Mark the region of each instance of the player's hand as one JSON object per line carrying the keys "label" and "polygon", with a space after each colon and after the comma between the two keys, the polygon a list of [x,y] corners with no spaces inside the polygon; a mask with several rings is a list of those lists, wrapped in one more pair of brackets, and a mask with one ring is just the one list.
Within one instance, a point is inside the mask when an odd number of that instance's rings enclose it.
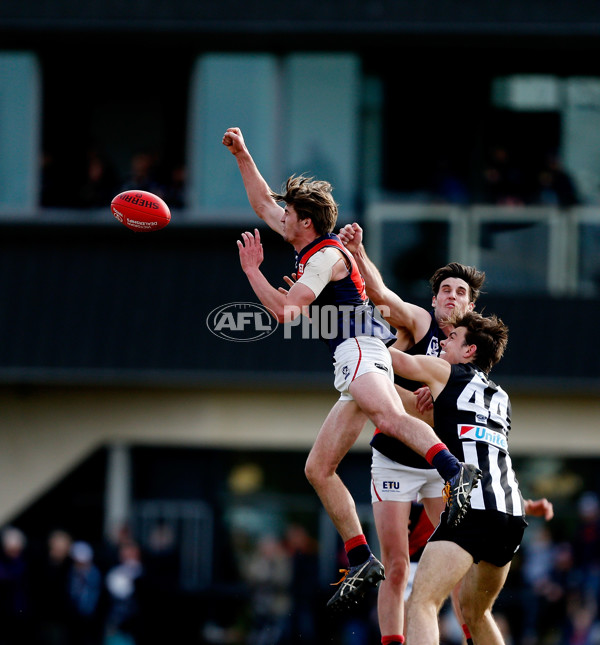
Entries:
{"label": "player's hand", "polygon": [[545,498],[535,500],[525,500],[525,514],[538,517],[543,517],[546,521],[550,521],[554,516],[553,504]]}
{"label": "player's hand", "polygon": [[[283,276],[283,279],[290,288],[296,283],[297,277],[296,273],[292,273],[291,277],[287,276]],[[279,287],[278,290],[280,293],[287,294],[288,290],[283,287]]]}
{"label": "player's hand", "polygon": [[423,386],[415,391],[414,394],[416,398],[416,408],[420,414],[424,414],[429,411],[433,408],[433,401],[430,389],[426,386]]}
{"label": "player's hand", "polygon": [[241,265],[244,272],[247,273],[253,269],[258,269],[264,258],[263,248],[260,239],[259,229],[255,229],[253,234],[249,232],[242,233],[242,240],[237,240]]}
{"label": "player's hand", "polygon": [[351,224],[348,224],[341,228],[338,234],[345,247],[352,253],[356,251],[362,242],[363,238],[363,230],[356,222]]}
{"label": "player's hand", "polygon": [[243,136],[239,127],[232,127],[227,129],[223,136],[222,143],[229,149],[231,153],[235,155],[242,151],[246,148]]}

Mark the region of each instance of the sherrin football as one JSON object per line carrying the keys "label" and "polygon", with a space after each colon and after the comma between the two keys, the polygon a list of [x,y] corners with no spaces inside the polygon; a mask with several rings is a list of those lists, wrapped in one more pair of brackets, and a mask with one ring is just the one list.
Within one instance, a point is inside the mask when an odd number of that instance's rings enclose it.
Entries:
{"label": "sherrin football", "polygon": [[154,231],[162,229],[170,222],[171,216],[169,208],[161,198],[150,192],[138,190],[128,190],[114,197],[111,203],[111,210],[115,218],[125,226],[130,229],[137,232]]}

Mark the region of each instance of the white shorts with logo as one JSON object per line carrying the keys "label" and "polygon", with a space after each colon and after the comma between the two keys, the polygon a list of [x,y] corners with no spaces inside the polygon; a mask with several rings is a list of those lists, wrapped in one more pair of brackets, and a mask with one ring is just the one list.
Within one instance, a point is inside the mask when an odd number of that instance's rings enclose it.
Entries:
{"label": "white shorts with logo", "polygon": [[405,502],[420,501],[425,498],[438,498],[442,496],[444,482],[436,469],[424,469],[408,467],[398,463],[390,459],[377,450],[373,448],[371,472],[372,476],[371,497],[373,503],[380,501],[388,501]]}
{"label": "white shorts with logo", "polygon": [[368,372],[374,372],[385,375],[393,382],[393,371],[390,352],[381,339],[369,336],[359,336],[361,337],[350,338],[341,343],[334,352],[334,371],[335,377],[334,386],[341,393],[340,400],[354,400],[348,389],[355,379]]}

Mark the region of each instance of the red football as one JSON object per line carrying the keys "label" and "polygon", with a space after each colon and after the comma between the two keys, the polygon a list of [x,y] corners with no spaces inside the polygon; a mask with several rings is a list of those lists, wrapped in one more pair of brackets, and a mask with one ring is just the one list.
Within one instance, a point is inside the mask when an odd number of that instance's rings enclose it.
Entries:
{"label": "red football", "polygon": [[153,231],[162,229],[170,222],[171,216],[169,208],[161,198],[150,192],[138,190],[128,190],[114,197],[111,203],[111,211],[117,220],[133,231]]}

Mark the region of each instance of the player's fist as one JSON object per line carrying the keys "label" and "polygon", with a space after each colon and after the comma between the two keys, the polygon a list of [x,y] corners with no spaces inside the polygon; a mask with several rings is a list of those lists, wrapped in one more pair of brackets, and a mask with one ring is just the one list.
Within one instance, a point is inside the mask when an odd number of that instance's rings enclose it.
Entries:
{"label": "player's fist", "polygon": [[222,142],[234,155],[243,150],[245,147],[244,139],[242,134],[240,128],[236,127],[232,127],[227,129],[222,138]]}
{"label": "player's fist", "polygon": [[525,500],[525,511],[527,515],[542,517],[547,521],[550,521],[554,516],[554,511],[553,504],[545,498],[534,500],[529,499]]}
{"label": "player's fist", "polygon": [[354,253],[358,248],[362,242],[363,236],[362,228],[356,223],[348,224],[341,228],[338,234],[342,242],[351,253]]}

